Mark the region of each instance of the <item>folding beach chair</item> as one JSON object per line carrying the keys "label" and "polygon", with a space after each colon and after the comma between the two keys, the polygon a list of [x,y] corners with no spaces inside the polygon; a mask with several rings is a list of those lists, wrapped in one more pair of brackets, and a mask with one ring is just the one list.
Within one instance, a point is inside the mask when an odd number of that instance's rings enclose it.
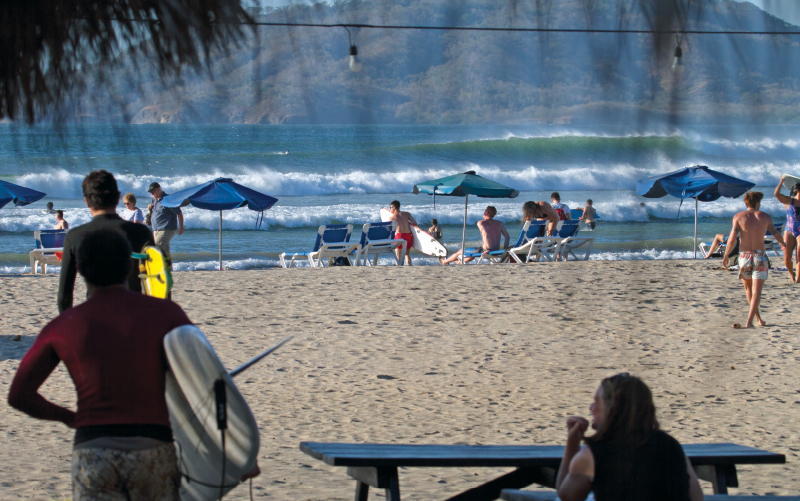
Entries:
{"label": "folding beach chair", "polygon": [[[351,253],[355,252],[356,257],[361,249],[361,244],[349,242],[353,226],[349,224],[339,224],[335,225],[323,225],[319,227],[317,237],[313,249],[307,252],[285,252],[279,255],[280,265],[285,268],[290,268],[299,257],[307,259],[311,267],[323,267],[326,259],[329,265],[334,258],[345,257],[351,265],[358,265],[358,261],[354,259]],[[288,267],[285,258],[290,258]]]}
{"label": "folding beach chair", "polygon": [[[398,223],[394,221],[389,222],[367,223],[363,225],[360,243],[361,246],[360,255],[357,251],[356,262],[363,257],[363,264],[367,266],[377,265],[379,254],[386,253],[390,254],[398,265],[403,265],[402,261],[398,260],[396,253],[396,249],[402,249],[401,255],[405,254],[407,242],[401,239],[395,239],[395,234]],[[370,254],[374,256],[371,264],[369,258]]]}
{"label": "folding beach chair", "polygon": [[29,253],[31,273],[36,274],[38,271],[38,266],[41,265],[42,273],[46,273],[47,264],[60,264],[63,251],[63,243],[68,230],[39,230],[34,232],[35,248]]}

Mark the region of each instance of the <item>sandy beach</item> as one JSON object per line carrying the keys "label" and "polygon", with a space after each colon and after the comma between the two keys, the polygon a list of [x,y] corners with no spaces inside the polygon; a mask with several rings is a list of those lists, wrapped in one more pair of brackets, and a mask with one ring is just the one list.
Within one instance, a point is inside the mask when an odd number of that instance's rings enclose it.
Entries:
{"label": "sandy beach", "polygon": [[[339,468],[329,467],[298,450],[300,441],[501,444],[563,444],[567,415],[586,415],[599,379],[624,370],[643,377],[654,393],[662,427],[684,443],[732,442],[786,454],[788,464],[738,467],[740,487],[730,493],[800,494],[800,410],[798,320],[792,313],[797,291],[785,272],[772,273],[764,290],[761,313],[770,326],[746,330],[729,328],[746,317],[745,295],[735,273],[713,269],[720,261],[552,262],[548,264],[307,269],[175,273],[174,299],[206,334],[227,367],[233,368],[284,337],[295,335],[294,341],[240,376],[236,383],[250,403],[261,429],[260,475],[253,483],[254,497],[305,500],[352,500],[355,483]],[[35,420],[9,408],[4,398],[19,362],[43,326],[56,315],[57,276],[0,276],[0,391],[0,443],[5,461],[0,476],[0,499],[70,499],[71,430],[62,425]],[[401,492],[406,499],[440,500],[497,476],[501,470],[455,468],[451,469],[400,469]],[[44,385],[43,395],[73,407],[76,393],[62,364]],[[248,488],[243,484],[225,499],[247,499]]]}

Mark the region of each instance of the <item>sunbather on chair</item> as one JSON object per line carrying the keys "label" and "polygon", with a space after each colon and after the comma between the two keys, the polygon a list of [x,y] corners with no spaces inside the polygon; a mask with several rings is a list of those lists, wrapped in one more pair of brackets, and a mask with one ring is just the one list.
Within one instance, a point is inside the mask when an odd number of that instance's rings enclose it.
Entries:
{"label": "sunbather on chair", "polygon": [[[479,253],[486,254],[492,251],[499,250],[507,247],[510,241],[510,236],[503,223],[493,219],[497,212],[496,208],[492,206],[488,206],[483,215],[483,220],[479,221],[477,225],[482,237],[482,246],[476,249],[473,253]],[[461,249],[442,262],[443,266],[449,264],[458,260],[463,253],[464,249]],[[472,261],[476,257],[467,257],[463,259],[463,264]],[[505,239],[502,247],[500,246],[501,236]]]}

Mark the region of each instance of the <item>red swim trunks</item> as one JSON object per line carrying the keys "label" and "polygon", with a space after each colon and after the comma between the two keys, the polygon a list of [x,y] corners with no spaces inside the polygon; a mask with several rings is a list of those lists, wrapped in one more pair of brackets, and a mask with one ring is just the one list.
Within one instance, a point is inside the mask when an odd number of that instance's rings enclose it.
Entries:
{"label": "red swim trunks", "polygon": [[396,233],[395,239],[401,239],[406,241],[407,243],[406,250],[411,249],[413,245],[413,234],[411,233],[398,233],[400,232]]}

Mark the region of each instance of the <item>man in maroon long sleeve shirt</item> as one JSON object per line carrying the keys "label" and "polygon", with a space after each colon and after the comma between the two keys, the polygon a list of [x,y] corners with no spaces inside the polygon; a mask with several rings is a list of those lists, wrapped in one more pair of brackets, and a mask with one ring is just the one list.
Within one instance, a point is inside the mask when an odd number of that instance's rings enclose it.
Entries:
{"label": "man in maroon long sleeve shirt", "polygon": [[[59,421],[76,430],[73,452],[73,499],[113,498],[115,494],[126,493],[129,499],[149,499],[177,500],[180,478],[165,397],[165,373],[168,368],[162,339],[173,328],[191,323],[181,308],[171,301],[149,297],[129,290],[125,286],[130,264],[131,248],[123,234],[110,230],[98,230],[84,236],[77,254],[77,269],[87,282],[88,298],[82,305],[68,309],[45,326],[20,364],[9,391],[8,401],[11,406],[39,419]],[[78,392],[77,412],[49,402],[37,391],[60,362],[64,362]]]}

